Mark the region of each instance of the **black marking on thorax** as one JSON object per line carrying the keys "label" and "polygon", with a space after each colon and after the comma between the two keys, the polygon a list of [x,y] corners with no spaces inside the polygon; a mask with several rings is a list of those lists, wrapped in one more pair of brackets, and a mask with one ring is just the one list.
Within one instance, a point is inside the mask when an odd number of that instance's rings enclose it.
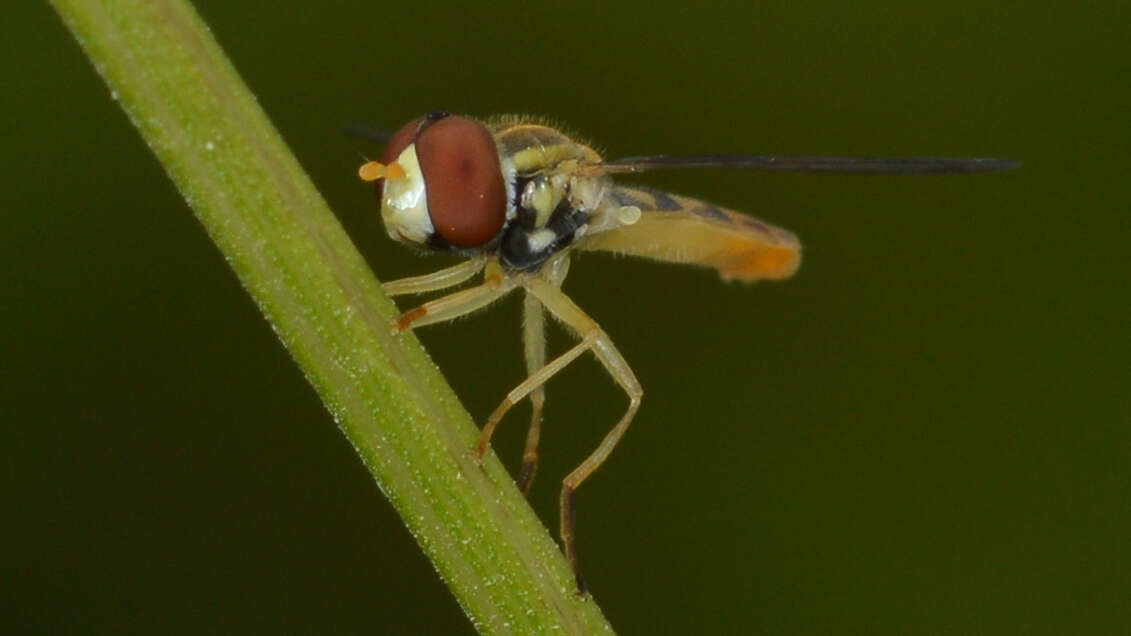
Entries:
{"label": "black marking on thorax", "polygon": [[[515,182],[515,217],[504,231],[499,246],[500,261],[509,269],[519,271],[534,271],[556,253],[569,246],[573,241],[579,228],[588,221],[589,212],[572,207],[567,193],[550,215],[544,226],[537,227],[537,210],[522,206],[522,195],[534,177],[518,175]],[[552,232],[554,238],[538,250],[531,246],[530,238],[533,234],[544,231]]]}

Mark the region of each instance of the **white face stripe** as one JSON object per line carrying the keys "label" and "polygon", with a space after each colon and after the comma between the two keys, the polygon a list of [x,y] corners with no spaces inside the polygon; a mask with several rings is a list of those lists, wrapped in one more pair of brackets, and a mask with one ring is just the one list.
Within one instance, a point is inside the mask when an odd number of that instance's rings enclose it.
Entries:
{"label": "white face stripe", "polygon": [[421,245],[426,244],[429,238],[434,232],[427,205],[426,187],[419,163],[414,144],[409,144],[395,161],[404,169],[405,177],[394,179],[385,179],[381,209],[382,218],[389,236],[395,240]]}

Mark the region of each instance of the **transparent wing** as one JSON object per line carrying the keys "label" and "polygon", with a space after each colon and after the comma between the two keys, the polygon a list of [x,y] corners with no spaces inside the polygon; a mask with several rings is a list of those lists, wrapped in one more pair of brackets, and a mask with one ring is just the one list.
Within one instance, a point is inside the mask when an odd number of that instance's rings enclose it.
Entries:
{"label": "transparent wing", "polygon": [[620,225],[608,230],[588,235],[576,245],[579,249],[606,251],[676,263],[695,264],[715,268],[723,278],[746,281],[787,278],[795,272],[800,262],[800,243],[793,234],[752,217],[692,198],[670,194],[649,188],[636,186],[612,186],[606,196],[611,205],[636,207],[641,211],[640,218],[630,225]]}

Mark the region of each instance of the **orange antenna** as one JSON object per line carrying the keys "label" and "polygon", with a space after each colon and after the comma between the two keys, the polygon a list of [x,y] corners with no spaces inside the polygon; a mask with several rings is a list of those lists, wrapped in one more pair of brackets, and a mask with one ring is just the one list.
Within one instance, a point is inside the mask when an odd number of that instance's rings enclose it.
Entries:
{"label": "orange antenna", "polygon": [[399,179],[405,177],[405,172],[403,168],[399,163],[395,162],[385,165],[375,161],[369,161],[362,165],[358,170],[358,174],[361,179],[365,181],[370,182],[382,179]]}

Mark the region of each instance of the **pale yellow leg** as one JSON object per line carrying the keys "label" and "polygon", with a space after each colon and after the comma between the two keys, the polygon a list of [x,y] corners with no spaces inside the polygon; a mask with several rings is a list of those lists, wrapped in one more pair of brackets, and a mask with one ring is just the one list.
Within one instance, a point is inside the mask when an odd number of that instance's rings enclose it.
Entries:
{"label": "pale yellow leg", "polygon": [[[526,363],[528,375],[533,375],[545,365],[545,329],[544,312],[540,301],[528,291],[524,298],[524,343]],[[520,489],[527,495],[537,471],[539,442],[545,393],[544,384],[540,384],[530,392],[532,407],[531,422],[524,449],[522,467],[517,481]],[[559,256],[549,261],[537,275],[555,287],[560,287],[568,272],[570,261],[568,253]]]}
{"label": "pale yellow leg", "polygon": [[579,343],[541,368],[509,392],[497,409],[490,416],[482,429],[480,439],[473,452],[473,457],[477,460],[481,459],[486,450],[496,426],[509,409],[546,382],[550,378],[578,357],[592,346],[592,342],[587,339]]}
{"label": "pale yellow leg", "polygon": [[643,391],[633,372],[605,332],[561,291],[554,287],[536,285],[535,294],[548,310],[587,339],[592,339],[592,349],[597,358],[629,397],[629,405],[622,417],[590,455],[564,479],[560,499],[560,531],[567,559],[573,569],[579,592],[584,593],[584,583],[580,574],[574,538],[575,520],[574,493],[578,486],[602,464],[625,433],[639,407]]}
{"label": "pale yellow leg", "polygon": [[481,457],[498,422],[513,405],[540,387],[550,378],[587,350],[592,350],[597,358],[629,397],[629,405],[623,416],[605,437],[594,452],[563,480],[560,504],[560,530],[566,556],[575,574],[579,591],[584,592],[584,584],[579,571],[574,539],[575,520],[573,495],[578,486],[603,463],[625,432],[639,407],[643,389],[628,365],[603,330],[565,295],[553,282],[537,277],[523,281],[523,286],[551,313],[577,334],[581,340],[578,344],[534,373],[509,393],[484,426],[480,441],[473,453],[477,458]]}
{"label": "pale yellow leg", "polygon": [[514,288],[514,283],[502,275],[501,271],[495,263],[489,263],[484,282],[479,286],[468,288],[428,302],[404,313],[393,326],[394,335],[403,331],[456,318],[484,307],[507,293]]}
{"label": "pale yellow leg", "polygon": [[[533,374],[545,365],[545,346],[544,313],[540,302],[531,293],[526,293],[524,300],[524,320],[523,325],[525,360],[528,374]],[[540,385],[529,394],[532,406],[531,421],[525,444],[522,467],[517,482],[520,489],[527,495],[537,471],[540,431],[545,394],[544,385]]]}
{"label": "pale yellow leg", "polygon": [[487,262],[483,258],[478,258],[466,261],[452,267],[446,268],[429,274],[401,279],[382,284],[382,289],[386,295],[391,296],[426,293],[452,287],[464,282],[482,270]]}

